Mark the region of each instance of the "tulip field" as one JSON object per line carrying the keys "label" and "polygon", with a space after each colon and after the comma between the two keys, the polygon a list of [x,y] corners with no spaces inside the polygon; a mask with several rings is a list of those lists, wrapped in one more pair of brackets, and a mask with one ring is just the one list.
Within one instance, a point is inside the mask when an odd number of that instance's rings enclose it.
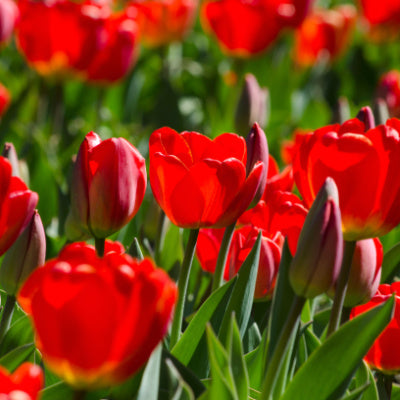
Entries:
{"label": "tulip field", "polygon": [[0,0],[0,400],[400,400],[400,1],[391,0]]}

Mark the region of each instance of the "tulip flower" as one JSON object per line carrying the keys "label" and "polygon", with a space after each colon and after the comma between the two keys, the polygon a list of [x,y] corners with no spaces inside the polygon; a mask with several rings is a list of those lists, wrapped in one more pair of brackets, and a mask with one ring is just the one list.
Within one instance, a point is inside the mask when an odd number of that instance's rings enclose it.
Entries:
{"label": "tulip flower", "polygon": [[294,58],[299,65],[306,66],[313,66],[318,59],[322,56],[328,57],[332,61],[341,56],[348,46],[351,34],[354,29],[357,14],[354,6],[349,4],[336,7],[333,9],[317,9],[306,18],[295,34]]}
{"label": "tulip flower", "polygon": [[388,232],[400,223],[400,210],[398,206],[400,199],[400,181],[396,178],[400,161],[400,121],[395,119],[389,119],[385,125],[380,125],[372,129],[366,130],[364,123],[357,119],[347,121],[341,125],[337,124],[324,127],[308,134],[303,137],[293,163],[294,177],[295,182],[307,206],[311,205],[317,192],[327,177],[332,177],[338,187],[344,239],[350,241],[380,236]]}
{"label": "tulip flower", "polygon": [[255,76],[251,74],[246,74],[243,88],[237,105],[235,117],[236,131],[246,135],[256,121],[259,124],[261,128],[265,128],[268,117],[267,116],[267,111],[269,100],[269,93],[267,88],[261,88],[259,85]]}
{"label": "tulip flower", "polygon": [[140,34],[140,41],[149,47],[155,47],[168,44],[174,41],[181,41],[191,28],[195,19],[198,0],[131,0],[128,5],[136,11]]}
{"label": "tulip flower", "polygon": [[381,76],[376,91],[375,97],[378,98],[383,99],[386,103],[391,117],[400,117],[400,71],[396,70],[391,70]]}
{"label": "tulip flower", "polygon": [[14,30],[15,25],[17,21],[19,13],[18,12],[18,8],[16,4],[13,0],[2,0],[0,3],[0,44],[6,42],[11,36]]}
{"label": "tulip flower", "polygon": [[76,389],[92,389],[112,386],[123,381],[140,369],[166,333],[177,295],[177,288],[164,271],[155,267],[150,260],[138,261],[117,250],[121,247],[106,241],[104,258],[98,257],[93,246],[78,242],[65,247],[58,256],[33,272],[19,291],[18,302],[31,319],[36,333],[36,344],[49,368]]}
{"label": "tulip flower", "polygon": [[123,138],[113,138],[102,141],[96,133],[90,132],[86,136],[81,146],[74,165],[73,176],[71,184],[71,210],[67,224],[76,225],[84,232],[97,238],[104,238],[119,230],[131,220],[137,212],[143,200],[147,181],[145,161],[136,148]]}
{"label": "tulip flower", "polygon": [[44,386],[44,375],[40,367],[32,363],[26,362],[19,366],[13,373],[9,373],[6,369],[0,366],[0,399],[5,400],[35,400],[39,399],[39,392]]}
{"label": "tulip flower", "polygon": [[339,275],[343,252],[343,238],[341,228],[340,211],[338,205],[337,190],[333,181],[329,177],[320,190],[305,220],[299,239],[296,252],[291,264],[289,272],[289,278],[293,289],[298,296],[308,298],[312,298],[320,294],[327,292],[336,282]]}
{"label": "tulip flower", "polygon": [[43,265],[45,261],[46,249],[46,237],[41,219],[37,211],[35,211],[28,225],[11,247],[6,253],[3,259],[0,270],[0,287],[6,291],[8,295],[15,295],[23,283],[33,270],[39,266]]}
{"label": "tulip flower", "polygon": [[225,227],[232,224],[247,208],[253,201],[257,201],[261,197],[265,185],[267,174],[268,153],[264,132],[255,124],[249,136],[247,146],[245,140],[240,136],[230,133],[225,133],[212,140],[207,137],[196,132],[184,132],[180,134],[170,128],[165,127],[154,131],[150,138],[150,181],[154,196],[160,206],[175,225],[186,228],[215,227]]}
{"label": "tulip flower", "polygon": [[[351,266],[349,278],[344,302],[344,306],[351,307],[368,302],[373,297],[377,290],[380,282],[383,257],[383,248],[381,243],[378,238],[357,241],[356,244]],[[332,286],[329,294],[333,299],[335,290]]]}
{"label": "tulip flower", "polygon": [[242,0],[208,0],[203,3],[201,10],[201,19],[204,29],[214,34],[219,44],[226,53],[238,57],[251,57],[266,50],[275,40],[281,31],[286,27],[293,27],[301,23],[308,11],[310,6],[310,0],[295,0],[291,1],[285,0],[274,1],[270,0],[255,1],[251,2]]}
{"label": "tulip flower", "polygon": [[370,367],[389,375],[394,375],[400,372],[400,347],[399,343],[400,329],[400,282],[395,282],[390,285],[386,284],[379,285],[377,292],[368,303],[353,308],[351,315],[351,319],[362,313],[384,302],[390,298],[392,294],[395,294],[395,306],[394,315],[391,321],[376,340],[364,358]]}
{"label": "tulip flower", "polygon": [[360,0],[361,10],[362,14],[371,25],[389,24],[392,25],[398,24],[400,21],[400,3],[396,0],[382,0],[378,2],[375,0]]}
{"label": "tulip flower", "polygon": [[11,100],[11,96],[8,90],[4,85],[0,84],[0,117],[5,113],[9,105]]}
{"label": "tulip flower", "polygon": [[0,203],[0,255],[4,254],[5,252],[17,238],[20,233],[25,229],[31,219],[38,200],[37,193],[30,191],[21,179],[12,175],[12,168],[10,163],[4,157],[0,157],[0,174],[1,178]]}

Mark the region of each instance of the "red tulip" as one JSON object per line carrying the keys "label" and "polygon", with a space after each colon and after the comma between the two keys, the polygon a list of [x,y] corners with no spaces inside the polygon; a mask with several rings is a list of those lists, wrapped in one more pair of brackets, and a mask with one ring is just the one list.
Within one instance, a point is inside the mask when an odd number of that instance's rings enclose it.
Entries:
{"label": "red tulip", "polygon": [[86,136],[80,148],[74,167],[71,188],[71,211],[68,222],[71,224],[75,223],[84,232],[97,238],[104,238],[119,230],[131,220],[137,212],[143,200],[147,181],[145,161],[136,148],[123,138],[113,138],[102,141],[96,133],[90,132]]}
{"label": "red tulip", "polygon": [[241,137],[231,133],[225,133],[212,140],[205,136],[195,132],[184,132],[180,134],[169,128],[162,128],[154,131],[150,138],[150,181],[155,198],[168,217],[175,225],[186,228],[213,227],[225,227],[233,223],[246,209],[257,195],[261,195],[264,189],[267,171],[266,167],[267,161],[257,158],[269,154],[257,147],[267,143],[259,140],[260,129],[256,129],[255,140],[246,147],[246,141]]}
{"label": "red tulip", "polygon": [[133,0],[128,4],[134,9],[137,14],[137,20],[139,25],[140,35],[140,39],[146,46],[153,47],[164,45],[174,41],[181,41],[191,28],[195,19],[198,0]]}
{"label": "red tulip", "polygon": [[336,7],[333,9],[317,9],[305,19],[303,23],[296,32],[295,37],[294,58],[299,65],[306,66],[313,66],[321,56],[328,57],[331,61],[341,56],[349,44],[350,36],[354,28],[357,14],[354,6],[349,4]]}
{"label": "red tulip", "polygon": [[294,26],[299,24],[305,16],[310,5],[310,0],[297,0],[292,1],[282,0],[258,0],[254,1],[236,0],[206,0],[203,4],[201,10],[202,23],[205,29],[213,33],[216,37],[220,45],[226,53],[239,57],[249,57],[265,50],[277,37],[281,30],[287,26]]}
{"label": "red tulip", "polygon": [[[380,282],[383,257],[383,248],[381,243],[378,238],[357,241],[353,257],[344,303],[345,307],[352,307],[356,305],[366,303],[373,297],[377,290]],[[328,293],[333,299],[335,290],[333,289]]]}
{"label": "red tulip", "polygon": [[33,272],[23,286],[18,296],[18,302],[31,318],[36,332],[36,343],[48,367],[73,387],[90,389],[110,386],[121,382],[140,369],[166,333],[177,295],[177,288],[164,271],[155,267],[150,260],[138,261],[117,250],[119,247],[106,242],[104,258],[97,257],[94,247],[81,242],[66,246],[58,256]]}
{"label": "red tulip", "polygon": [[4,157],[0,157],[0,180],[1,184],[0,195],[0,253],[1,256],[12,244],[16,240],[18,236],[25,228],[31,219],[38,200],[37,193],[30,191],[21,179],[12,175],[12,168],[10,163]]}
{"label": "red tulip", "polygon": [[373,0],[360,0],[361,9],[362,13],[371,25],[386,24],[386,23],[393,24],[398,24],[400,21],[400,3],[396,0],[383,0],[379,1]]}
{"label": "red tulip", "polygon": [[0,117],[5,113],[8,108],[9,105],[11,100],[11,96],[8,90],[5,86],[0,83]]}
{"label": "red tulip", "polygon": [[396,70],[391,70],[381,76],[378,85],[376,92],[376,97],[383,99],[386,103],[391,117],[400,117],[400,71]]}
{"label": "red tulip", "polygon": [[[0,399],[5,400],[21,399],[22,400],[37,400],[39,397],[39,392],[44,386],[44,376],[40,366],[26,362],[19,366],[13,373],[9,373],[6,369],[0,366]],[[1,395],[9,395],[4,397]]]}
{"label": "red tulip", "polygon": [[384,302],[390,298],[393,293],[395,294],[395,308],[394,315],[391,321],[376,340],[368,352],[364,359],[372,368],[379,370],[389,375],[393,375],[400,372],[400,290],[400,282],[395,282],[390,285],[386,284],[380,285],[377,292],[368,303],[353,308],[351,315],[352,318]]}
{"label": "red tulip", "polygon": [[10,38],[12,34],[19,15],[18,8],[16,4],[13,0],[2,0],[0,3],[0,44],[6,42]]}
{"label": "red tulip", "polygon": [[395,119],[388,120],[386,124],[366,131],[363,123],[357,119],[352,119],[341,125],[337,124],[324,127],[304,136],[302,140],[293,165],[295,182],[306,204],[311,205],[319,189],[327,177],[332,177],[338,188],[344,240],[357,240],[384,235],[400,223],[400,182],[397,178],[400,161],[400,121]]}

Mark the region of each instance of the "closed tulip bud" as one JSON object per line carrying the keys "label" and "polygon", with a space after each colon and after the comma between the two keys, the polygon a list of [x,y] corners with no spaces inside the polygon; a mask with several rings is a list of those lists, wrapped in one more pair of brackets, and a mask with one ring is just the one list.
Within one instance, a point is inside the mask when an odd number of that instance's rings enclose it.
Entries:
{"label": "closed tulip bud", "polygon": [[254,75],[248,73],[245,77],[245,82],[237,105],[235,117],[235,129],[239,134],[243,134],[249,131],[255,122],[259,124],[261,128],[265,128],[268,119],[269,97],[269,92],[267,88],[261,88],[258,83]]}
{"label": "closed tulip bud", "polygon": [[119,230],[130,221],[137,212],[144,197],[147,180],[145,161],[136,148],[123,138],[113,138],[102,141],[96,133],[90,132],[85,138],[78,153],[74,167],[71,189],[71,211],[67,223],[67,232],[84,232],[97,238],[104,238]]}
{"label": "closed tulip bud", "polygon": [[3,148],[2,155],[2,156],[6,158],[10,163],[12,167],[12,176],[15,176],[20,177],[19,166],[19,162],[16,150],[13,144],[6,142]]}
{"label": "closed tulip bud", "polygon": [[289,273],[289,278],[294,291],[298,295],[307,298],[312,298],[320,294],[327,292],[331,286],[335,284],[339,274],[343,253],[343,241],[340,212],[336,195],[337,193],[336,185],[332,179],[328,178],[320,190],[305,220],[298,242],[297,250],[292,262]]}
{"label": "closed tulip bud", "polygon": [[6,253],[3,260],[0,270],[0,287],[6,291],[10,295],[15,295],[18,291],[20,287],[34,269],[44,264],[46,251],[46,240],[43,225],[39,213],[35,211],[29,224]]}
{"label": "closed tulip bud", "polygon": [[248,176],[254,168],[257,163],[262,162],[264,166],[257,192],[254,197],[249,207],[253,207],[261,198],[264,192],[267,181],[268,173],[269,153],[268,149],[268,145],[265,133],[260,127],[258,123],[254,123],[254,124],[246,139],[247,155],[246,173]]}
{"label": "closed tulip bud", "polygon": [[370,107],[366,106],[361,108],[356,117],[358,119],[365,124],[365,131],[375,128],[375,121],[373,113]]}
{"label": "closed tulip bud", "polygon": [[[381,269],[383,258],[383,248],[381,243],[378,238],[357,241],[353,257],[344,304],[347,307],[351,307],[368,302],[375,294],[379,286],[381,275]],[[331,288],[329,294],[333,299],[335,290]]]}

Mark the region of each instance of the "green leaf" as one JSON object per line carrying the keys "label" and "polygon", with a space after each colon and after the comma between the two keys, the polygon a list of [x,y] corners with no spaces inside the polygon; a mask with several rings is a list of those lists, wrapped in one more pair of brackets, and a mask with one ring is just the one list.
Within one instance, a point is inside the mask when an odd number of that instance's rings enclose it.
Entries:
{"label": "green leaf", "polygon": [[267,339],[267,335],[266,330],[262,336],[262,340],[260,344],[256,349],[245,355],[245,357],[250,383],[250,387],[254,390],[260,391],[262,387],[262,380],[264,376],[265,361],[268,344]]}
{"label": "green leaf", "polygon": [[286,318],[291,308],[295,295],[290,284],[288,275],[292,257],[287,244],[286,240],[284,245],[275,289],[272,301],[270,321],[268,332],[269,337],[268,356],[270,358],[279,338],[281,332],[286,321]]}
{"label": "green leaf", "polygon": [[347,395],[341,398],[341,400],[359,400],[364,397],[363,396],[363,395],[370,385],[370,383],[367,383],[362,386],[357,388]]}
{"label": "green leaf", "polygon": [[376,307],[362,314],[345,324],[322,344],[299,369],[285,391],[282,400],[292,400],[317,399],[321,400],[339,398],[347,387],[343,387],[350,378],[376,338],[390,321],[392,316],[394,301],[393,297],[382,305]]}
{"label": "green leaf", "polygon": [[230,367],[232,372],[235,385],[239,400],[240,399],[247,399],[249,392],[249,378],[246,363],[243,354],[243,349],[239,329],[236,322],[234,315],[232,315],[231,322],[231,326],[226,347],[228,350]]}
{"label": "green leaf", "polygon": [[379,400],[378,392],[374,377],[370,369],[367,364],[363,361],[361,365],[358,369],[355,375],[355,387],[361,387],[367,384],[369,385],[363,393],[362,400]]}
{"label": "green leaf", "polygon": [[160,375],[160,367],[162,350],[162,346],[160,343],[153,352],[147,364],[143,374],[141,383],[138,394],[137,400],[158,400],[158,394]]}
{"label": "green leaf", "polygon": [[33,342],[34,337],[31,323],[27,315],[24,315],[12,324],[10,328],[6,333],[1,343],[0,348],[0,354],[5,354],[9,352],[13,349],[18,347],[24,344]]}
{"label": "green leaf", "polygon": [[33,343],[29,343],[16,348],[11,351],[0,358],[0,364],[8,370],[12,371],[18,367],[22,363],[28,359],[35,351],[35,347]]}
{"label": "green leaf", "polygon": [[180,339],[171,351],[171,354],[184,364],[188,364],[192,357],[205,331],[207,322],[211,319],[228,290],[236,280],[236,278],[226,283],[213,293],[203,304],[197,312],[184,332]]}
{"label": "green leaf", "polygon": [[63,382],[59,382],[46,388],[40,392],[41,394],[40,399],[43,400],[69,399],[71,399],[73,395],[73,393],[70,387]]}
{"label": "green leaf", "polygon": [[178,369],[175,366],[173,362],[169,359],[167,359],[166,364],[169,370],[170,374],[176,382],[176,388],[171,400],[195,400],[194,394],[190,386],[186,382],[180,374]]}
{"label": "green leaf", "polygon": [[381,274],[381,283],[389,283],[393,282],[394,277],[399,273],[400,269],[400,243],[398,243],[387,251],[384,256],[382,265]]}
{"label": "green leaf", "polygon": [[237,319],[241,337],[243,337],[247,327],[252,307],[260,254],[261,240],[261,233],[260,233],[251,251],[238,272],[238,278],[233,289],[218,335],[221,341],[225,342],[228,334],[231,316],[234,313]]}

